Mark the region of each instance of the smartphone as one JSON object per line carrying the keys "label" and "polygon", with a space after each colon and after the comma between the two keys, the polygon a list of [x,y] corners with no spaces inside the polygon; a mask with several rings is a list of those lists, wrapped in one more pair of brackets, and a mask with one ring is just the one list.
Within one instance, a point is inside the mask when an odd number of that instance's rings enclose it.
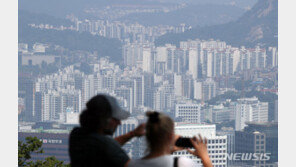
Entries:
{"label": "smartphone", "polygon": [[190,140],[190,138],[181,137],[176,141],[175,145],[178,147],[189,148],[193,148],[193,146]]}

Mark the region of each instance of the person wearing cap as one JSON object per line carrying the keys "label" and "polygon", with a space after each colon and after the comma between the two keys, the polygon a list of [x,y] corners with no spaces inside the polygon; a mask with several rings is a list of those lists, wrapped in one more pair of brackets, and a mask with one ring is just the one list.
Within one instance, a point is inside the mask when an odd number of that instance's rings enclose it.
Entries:
{"label": "person wearing cap", "polygon": [[133,137],[139,137],[145,135],[145,124],[140,124],[137,128],[130,132],[121,136],[114,138],[112,136],[116,130],[117,126],[121,124],[121,120],[128,118],[130,114],[122,109],[115,98],[111,96],[103,94],[100,94],[95,96],[88,101],[86,105],[86,109],[82,111],[79,118],[80,126],[73,129],[70,135],[69,142],[69,147],[70,161],[71,167],[90,167],[94,166],[99,167],[120,167],[127,166],[130,159],[121,147],[122,146]]}

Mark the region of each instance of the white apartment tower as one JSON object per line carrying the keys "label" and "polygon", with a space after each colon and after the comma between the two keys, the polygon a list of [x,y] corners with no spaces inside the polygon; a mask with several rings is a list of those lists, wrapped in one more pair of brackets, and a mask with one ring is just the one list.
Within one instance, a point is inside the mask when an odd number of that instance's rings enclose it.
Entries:
{"label": "white apartment tower", "polygon": [[144,47],[143,50],[143,67],[142,67],[144,72],[153,72],[153,59],[151,49],[150,47]]}
{"label": "white apartment tower", "polygon": [[203,99],[202,98],[202,82],[201,82],[194,80],[193,87],[194,85],[194,99],[199,100]]}
{"label": "white apartment tower", "polygon": [[174,91],[176,96],[182,96],[182,76],[180,75],[176,75],[178,74],[174,73]]}
{"label": "white apartment tower", "polygon": [[189,72],[192,76],[193,79],[198,79],[198,56],[197,49],[191,49],[193,48],[189,49]]}
{"label": "white apartment tower", "polygon": [[217,95],[217,85],[215,81],[211,78],[207,78],[202,84],[202,96],[204,101],[205,101],[209,100]]}
{"label": "white apartment tower", "polygon": [[90,75],[83,78],[82,83],[82,106],[85,106],[86,102],[92,97],[95,95],[94,77],[93,75]]}

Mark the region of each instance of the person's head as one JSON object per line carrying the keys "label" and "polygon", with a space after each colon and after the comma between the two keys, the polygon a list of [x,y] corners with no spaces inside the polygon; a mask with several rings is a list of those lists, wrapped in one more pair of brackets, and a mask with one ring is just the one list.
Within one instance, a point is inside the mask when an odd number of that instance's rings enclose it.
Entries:
{"label": "person's head", "polygon": [[157,151],[166,149],[172,146],[174,141],[174,123],[172,119],[168,116],[162,113],[154,111],[149,111],[145,114],[147,115],[148,119],[146,126],[146,137],[148,145],[148,150],[151,151]]}
{"label": "person's head", "polygon": [[100,133],[112,135],[115,131],[117,127],[121,123],[120,120],[126,119],[129,115],[129,113],[121,109],[117,101],[114,97],[107,95],[103,94],[99,94],[90,99],[86,104],[86,108],[80,115],[80,126],[90,132],[98,132]]}

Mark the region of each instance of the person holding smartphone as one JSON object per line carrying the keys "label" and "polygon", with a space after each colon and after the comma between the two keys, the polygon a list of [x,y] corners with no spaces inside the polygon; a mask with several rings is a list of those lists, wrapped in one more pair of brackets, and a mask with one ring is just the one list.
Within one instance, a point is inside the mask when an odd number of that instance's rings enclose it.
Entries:
{"label": "person holding smartphone", "polygon": [[[175,151],[181,150],[186,148],[179,147],[175,145],[176,141],[180,137],[174,134],[174,123],[172,119],[165,114],[154,111],[150,111],[145,114],[148,116],[148,121],[146,124],[146,138],[148,146],[147,149],[147,155],[141,159],[135,160],[131,160],[128,164],[129,167],[178,167],[176,166],[183,167],[194,167],[199,165],[192,160],[188,158],[184,157],[175,158],[171,154]],[[190,141],[194,149],[194,151],[187,148],[187,151],[201,159],[204,167],[212,167],[212,163],[209,157],[207,149],[207,140],[202,138],[199,134],[199,138],[193,137]]]}

